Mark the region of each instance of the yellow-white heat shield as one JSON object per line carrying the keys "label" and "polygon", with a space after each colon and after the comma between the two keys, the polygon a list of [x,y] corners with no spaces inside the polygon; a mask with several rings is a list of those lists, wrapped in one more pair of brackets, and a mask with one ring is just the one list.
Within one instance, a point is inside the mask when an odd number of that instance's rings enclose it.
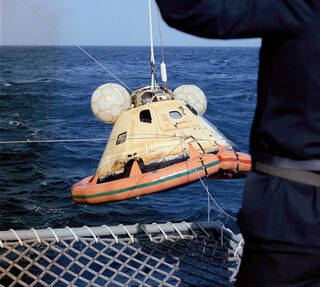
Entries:
{"label": "yellow-white heat shield", "polygon": [[184,85],[180,86],[174,90],[174,98],[177,100],[182,100],[184,101],[200,114],[202,115],[205,113],[207,106],[207,100],[205,95],[203,91],[198,87],[194,85]]}
{"label": "yellow-white heat shield", "polygon": [[91,108],[94,115],[101,121],[105,123],[114,123],[121,113],[128,109],[130,107],[131,101],[130,96],[127,90],[123,87],[117,84],[112,83],[108,83],[100,86],[94,92],[91,99]]}

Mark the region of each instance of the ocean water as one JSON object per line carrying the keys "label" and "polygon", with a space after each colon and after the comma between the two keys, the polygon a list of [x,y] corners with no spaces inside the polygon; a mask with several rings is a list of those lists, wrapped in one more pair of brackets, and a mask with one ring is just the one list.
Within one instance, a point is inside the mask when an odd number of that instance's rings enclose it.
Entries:
{"label": "ocean water", "polygon": [[[105,146],[106,142],[65,142],[63,143],[44,143],[0,144],[0,230],[6,230],[12,228],[21,229],[71,226],[75,227],[84,225],[95,226],[103,224],[115,225],[121,223],[126,224],[177,221],[206,221],[208,217],[208,197],[200,182],[195,183],[175,189],[124,201],[91,205],[78,204],[71,199],[70,188],[82,178],[94,173]],[[63,139],[108,138],[112,127],[97,120],[92,113],[90,107],[90,99],[93,92],[99,85],[115,81],[79,50],[74,47],[2,47],[0,49],[0,141]],[[256,103],[256,87],[258,64],[258,48],[177,47],[166,47],[165,52],[167,66],[169,87],[173,89],[183,84],[195,84],[205,92],[208,100],[208,107],[205,116],[227,137],[238,145],[241,151],[248,152],[249,133]],[[85,48],[132,89],[146,85],[150,83],[149,47],[89,47]],[[208,180],[209,191],[222,208],[234,217],[240,209],[245,179],[237,180]],[[210,208],[211,220],[220,219],[236,230],[235,224],[218,210],[211,201]],[[160,50],[156,47],[157,62],[161,63]]]}

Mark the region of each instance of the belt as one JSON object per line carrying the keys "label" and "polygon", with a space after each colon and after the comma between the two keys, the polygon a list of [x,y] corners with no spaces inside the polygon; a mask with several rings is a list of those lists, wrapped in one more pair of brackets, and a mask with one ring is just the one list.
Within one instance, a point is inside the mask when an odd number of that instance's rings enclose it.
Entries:
{"label": "belt", "polygon": [[320,171],[320,160],[310,160],[298,161],[286,158],[264,154],[254,153],[253,157],[252,166],[252,170],[275,176],[286,179],[318,187],[320,187],[320,174],[314,171]]}

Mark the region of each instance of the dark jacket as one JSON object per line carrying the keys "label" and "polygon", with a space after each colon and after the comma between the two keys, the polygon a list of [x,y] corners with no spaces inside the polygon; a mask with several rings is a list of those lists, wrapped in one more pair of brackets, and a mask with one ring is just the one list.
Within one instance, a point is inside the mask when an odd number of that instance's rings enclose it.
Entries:
{"label": "dark jacket", "polygon": [[297,160],[320,159],[320,0],[157,0],[164,20],[171,26],[183,31],[202,37],[224,39],[262,37],[262,46],[260,54],[260,61],[258,87],[258,103],[251,132],[250,147],[252,156],[257,152],[261,152]]}
{"label": "dark jacket", "polygon": [[[320,159],[320,0],[157,0],[163,17],[168,24],[178,29],[201,37],[225,39],[257,37],[262,37],[258,85],[258,101],[250,139],[250,151],[254,159],[258,152],[298,160]],[[262,239],[320,246],[320,189],[310,185],[301,184],[276,177],[258,173],[251,173],[248,178],[244,194],[243,206],[239,214],[239,225],[243,234]]]}

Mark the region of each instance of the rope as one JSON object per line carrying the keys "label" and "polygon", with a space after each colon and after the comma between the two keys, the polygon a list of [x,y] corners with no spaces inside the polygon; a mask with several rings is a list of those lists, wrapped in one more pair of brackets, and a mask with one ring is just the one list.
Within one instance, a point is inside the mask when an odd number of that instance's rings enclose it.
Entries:
{"label": "rope", "polygon": [[172,222],[168,222],[167,224],[170,224],[173,228],[178,234],[183,241],[184,238],[182,234],[179,230]]}
{"label": "rope", "polygon": [[90,233],[94,239],[96,243],[98,243],[98,239],[93,232],[88,226],[83,226],[83,228],[86,228]]}
{"label": "rope", "polygon": [[149,238],[150,242],[154,242],[153,241],[152,235],[147,232],[145,228],[141,223],[140,225],[139,225],[141,229]]}
{"label": "rope", "polygon": [[182,221],[182,223],[184,223],[189,229],[194,236],[196,240],[197,239],[197,235],[195,231],[191,228],[190,224],[185,221]]}
{"label": "rope", "polygon": [[67,227],[64,228],[68,230],[72,233],[72,234],[74,237],[77,243],[79,241],[78,237],[75,233],[71,228],[67,226]]}
{"label": "rope", "polygon": [[208,232],[197,222],[196,221],[194,222],[204,234],[206,234],[207,237],[210,238],[210,236]]}
{"label": "rope", "polygon": [[130,238],[132,243],[136,242],[135,241],[134,237],[123,224],[118,225],[121,227],[122,227]]}
{"label": "rope", "polygon": [[[237,219],[233,216],[226,212],[218,203],[211,194],[208,187],[205,185],[201,177],[200,176],[198,171],[197,170],[197,175],[203,187],[206,191],[208,195],[217,207],[222,213],[223,214],[235,221],[237,221]],[[195,167],[195,166],[191,157],[190,156],[191,163],[193,167],[194,169]]]}
{"label": "rope", "polygon": [[[180,138],[184,139],[183,138],[182,136],[172,135],[152,135],[149,137],[136,137],[126,138],[126,140],[142,140],[153,139],[157,139],[174,138]],[[118,139],[116,138],[111,138],[108,140],[112,140],[114,141]],[[143,136],[142,134],[141,136]]]}
{"label": "rope", "polygon": [[[0,141],[0,144],[14,144],[35,143],[52,143],[73,142],[92,142],[107,141],[109,140],[105,138],[88,138],[86,139],[55,139],[35,140],[28,140],[30,139],[22,140],[2,141]],[[168,138],[183,138],[182,136],[172,135],[173,136],[167,135],[156,135],[158,136],[142,137],[135,137],[125,139],[127,140],[142,140]],[[116,140],[118,139],[112,138],[108,139],[110,140]]]}
{"label": "rope", "polygon": [[57,243],[61,242],[60,241],[59,238],[51,227],[46,228],[53,234],[55,238]]}
{"label": "rope", "polygon": [[33,231],[39,244],[41,244],[41,240],[37,232],[34,228],[31,228],[31,231]]}
{"label": "rope", "polygon": [[243,242],[244,244],[244,239],[242,238],[237,245],[234,251],[234,257],[238,257],[236,256],[240,257],[239,256],[238,252],[241,247],[242,249]]}
{"label": "rope", "polygon": [[[208,195],[220,211],[229,218],[230,218],[235,221],[237,221],[237,219],[233,216],[226,212],[218,203],[211,194],[208,187],[207,188],[203,182],[203,181],[199,176],[200,181],[202,185],[206,191]],[[198,177],[199,175],[197,171]],[[191,160],[192,162],[192,159]]]}
{"label": "rope", "polygon": [[156,225],[162,234],[164,235],[166,241],[167,239],[168,241],[168,236],[165,232],[160,226],[158,223],[151,223],[155,225]]}
{"label": "rope", "polygon": [[118,244],[119,242],[118,238],[114,233],[109,226],[105,225],[102,225],[102,227],[106,228],[110,233],[113,237],[116,243]]}
{"label": "rope", "polygon": [[132,92],[132,90],[122,81],[115,75],[110,71],[101,63],[91,55],[84,49],[74,40],[69,36],[61,29],[51,21],[38,10],[34,7],[27,1],[25,0],[21,0],[24,4],[30,8],[37,14],[46,22],[58,32],[65,38],[70,41],[86,55],[92,60],[106,72],[114,78],[124,86],[130,91]]}
{"label": "rope", "polygon": [[221,227],[220,240],[220,244],[222,248],[224,241],[224,232],[223,234],[224,228],[224,224],[222,224]]}
{"label": "rope", "polygon": [[58,139],[48,140],[50,139],[44,140],[30,140],[26,139],[28,140],[9,141],[0,141],[0,144],[15,144],[34,143],[53,143],[72,142],[94,142],[103,141],[107,141],[107,139]]}
{"label": "rope", "polygon": [[14,229],[10,229],[9,231],[11,231],[17,239],[21,247],[22,245],[23,247],[23,244],[20,238]]}
{"label": "rope", "polygon": [[160,42],[161,49],[162,59],[163,64],[165,61],[164,53],[164,49],[163,45],[162,36],[160,24],[159,8],[158,5],[156,11],[157,11],[158,25],[159,34]]}

